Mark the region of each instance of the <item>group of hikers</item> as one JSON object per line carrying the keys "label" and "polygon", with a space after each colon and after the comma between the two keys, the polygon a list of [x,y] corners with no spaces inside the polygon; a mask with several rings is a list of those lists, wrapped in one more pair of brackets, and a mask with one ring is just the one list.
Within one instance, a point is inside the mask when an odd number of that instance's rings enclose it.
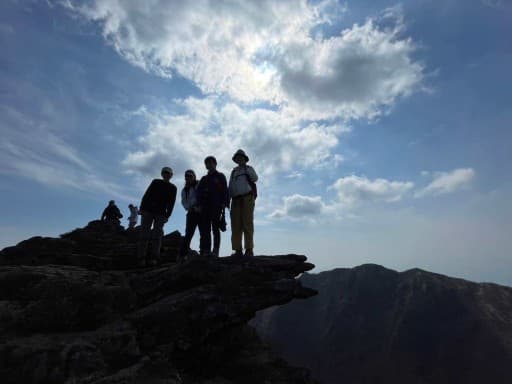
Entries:
{"label": "group of hikers", "polygon": [[[195,172],[190,169],[184,172],[185,184],[181,192],[181,202],[187,213],[184,239],[180,251],[179,258],[183,261],[191,251],[190,244],[196,229],[199,228],[200,238],[200,255],[206,257],[219,257],[221,238],[220,232],[226,230],[225,209],[230,211],[232,256],[249,258],[253,257],[254,210],[257,193],[256,183],[258,177],[253,167],[248,165],[249,158],[243,150],[239,149],[231,158],[237,165],[232,171],[228,182],[224,174],[217,171],[217,159],[213,156],[207,156],[204,161],[207,172],[198,182]],[[163,167],[161,171],[161,179],[154,179],[144,193],[139,208],[130,204],[129,228],[135,227],[138,214],[141,220],[137,252],[138,266],[155,265],[159,263],[163,228],[173,211],[177,194],[177,187],[170,182],[174,171],[169,167]],[[123,216],[113,201],[109,202],[102,215],[102,220],[120,220]],[[151,240],[151,249],[148,256],[146,251]],[[245,252],[243,252],[242,237],[244,241]]]}

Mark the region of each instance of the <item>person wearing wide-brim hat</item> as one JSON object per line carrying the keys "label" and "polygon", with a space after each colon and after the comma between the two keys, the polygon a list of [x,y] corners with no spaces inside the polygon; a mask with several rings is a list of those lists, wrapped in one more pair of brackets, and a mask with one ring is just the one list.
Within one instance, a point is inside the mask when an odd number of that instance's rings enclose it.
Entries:
{"label": "person wearing wide-brim hat", "polygon": [[[231,207],[230,211],[232,235],[232,248],[234,252],[232,256],[240,257],[244,256],[249,258],[254,256],[253,250],[254,246],[253,238],[254,232],[254,214],[255,200],[257,196],[256,182],[258,177],[253,167],[247,165],[249,158],[243,150],[239,149],[235,153],[232,158],[237,165],[232,171],[229,182],[229,190],[231,202]],[[242,252],[242,236],[244,240],[245,253]]]}

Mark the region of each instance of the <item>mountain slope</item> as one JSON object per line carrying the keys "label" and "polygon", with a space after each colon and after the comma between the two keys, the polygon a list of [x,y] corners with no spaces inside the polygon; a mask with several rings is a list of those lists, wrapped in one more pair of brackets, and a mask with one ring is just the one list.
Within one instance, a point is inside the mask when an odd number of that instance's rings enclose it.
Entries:
{"label": "mountain slope", "polygon": [[303,284],[317,290],[319,295],[309,300],[262,311],[253,322],[263,339],[271,342],[275,349],[289,362],[310,368],[314,376],[324,383],[483,383],[512,383],[512,288],[489,284],[480,284],[415,269],[400,273],[375,265],[363,265],[352,269],[337,269],[317,274],[304,274],[300,279]]}

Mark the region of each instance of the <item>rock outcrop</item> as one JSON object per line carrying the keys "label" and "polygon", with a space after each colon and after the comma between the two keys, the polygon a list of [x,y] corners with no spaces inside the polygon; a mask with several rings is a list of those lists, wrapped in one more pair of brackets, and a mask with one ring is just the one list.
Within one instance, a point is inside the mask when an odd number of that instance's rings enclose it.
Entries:
{"label": "rock outcrop", "polygon": [[76,230],[57,238],[33,238],[0,251],[0,375],[3,383],[68,383],[79,384],[148,383],[305,383],[313,383],[307,370],[290,366],[260,341],[253,328],[246,324],[258,311],[276,305],[284,304],[296,298],[309,298],[317,292],[302,285],[296,276],[315,267],[303,256],[295,255],[259,257],[243,262],[229,257],[210,260],[195,258],[181,264],[172,262],[181,242],[179,232],[166,236],[163,243],[164,264],[157,267],[140,269],[133,267],[136,231],[125,231],[118,225],[92,221],[86,228]]}
{"label": "rock outcrop", "polygon": [[302,283],[319,291],[319,295],[309,300],[293,302],[288,305],[262,311],[253,322],[262,337],[271,342],[274,348],[291,363],[310,368],[314,376],[324,384],[351,383],[436,383],[512,383],[512,288],[490,284],[480,284],[415,269],[400,273],[377,265],[363,265],[352,269],[337,269],[317,274],[304,274],[300,279]]}

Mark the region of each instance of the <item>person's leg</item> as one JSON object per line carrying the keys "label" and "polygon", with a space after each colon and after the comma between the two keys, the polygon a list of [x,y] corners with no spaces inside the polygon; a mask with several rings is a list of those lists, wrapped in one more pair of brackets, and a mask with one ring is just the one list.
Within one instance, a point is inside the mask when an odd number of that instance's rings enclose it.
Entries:
{"label": "person's leg", "polygon": [[194,213],[189,211],[186,215],[186,225],[185,234],[180,252],[180,256],[185,256],[188,252],[190,248],[190,243],[193,236],[195,230],[194,221]]}
{"label": "person's leg", "polygon": [[137,248],[137,260],[140,264],[145,261],[147,248],[151,233],[151,227],[153,219],[153,215],[144,211],[141,215],[141,223],[140,227],[139,238]]}
{"label": "person's leg", "polygon": [[152,247],[151,257],[154,261],[159,262],[160,258],[161,245],[163,234],[164,233],[163,229],[165,222],[165,217],[162,215],[155,215],[154,219],[153,228],[151,235]]}
{"label": "person's leg", "polygon": [[244,236],[244,242],[246,253],[246,255],[251,256],[253,255],[253,251],[254,245],[253,241],[254,229],[254,215],[255,201],[253,195],[248,195],[243,198],[242,210],[241,214],[242,220],[242,224]]}
{"label": "person's leg", "polygon": [[211,221],[210,216],[211,216],[210,212],[205,210],[201,214],[199,221],[200,239],[200,252],[202,255],[209,254],[211,250]]}
{"label": "person's leg", "polygon": [[211,224],[213,235],[213,253],[215,257],[219,257],[219,252],[221,240],[220,227],[220,221],[221,211],[222,211],[220,207],[216,207],[212,212],[211,220]]}
{"label": "person's leg", "polygon": [[231,237],[232,249],[235,251],[242,251],[242,232],[241,209],[241,199],[233,199],[231,205],[230,215],[231,223],[231,230],[232,232]]}

